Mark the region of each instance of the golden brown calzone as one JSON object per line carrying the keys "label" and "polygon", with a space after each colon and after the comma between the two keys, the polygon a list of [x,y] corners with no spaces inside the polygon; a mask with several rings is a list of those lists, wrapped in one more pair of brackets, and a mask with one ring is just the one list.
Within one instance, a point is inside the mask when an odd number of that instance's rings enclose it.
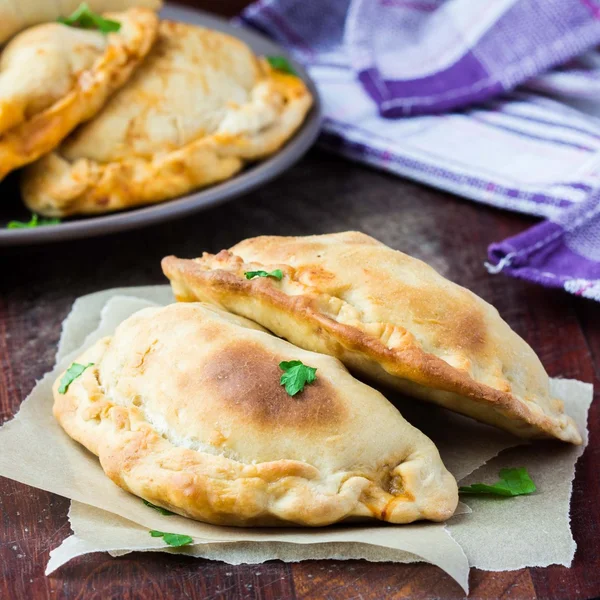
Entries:
{"label": "golden brown calzone", "polygon": [[[179,301],[200,300],[212,302],[234,313],[251,319],[298,346],[337,357],[351,369],[412,395],[505,429],[523,437],[554,437],[577,444],[582,440],[572,419],[563,413],[563,403],[550,395],[548,376],[535,353],[501,318],[496,309],[471,292],[447,280],[426,264],[391,248],[362,233],[346,232],[337,234],[303,237],[260,237],[246,240],[216,255],[206,254],[194,261],[168,257],[163,260],[163,268]],[[271,277],[245,278],[245,272],[260,270],[269,272],[279,268],[283,274],[281,281]]]}
{"label": "golden brown calzone", "polygon": [[[418,519],[445,520],[453,514],[458,500],[457,482],[445,468],[433,443],[408,423],[380,393],[353,378],[339,361],[329,356],[305,351],[273,336],[254,323],[208,305],[194,303],[144,309],[120,324],[113,336],[100,340],[76,361],[84,366],[93,363],[61,393],[61,375],[54,386],[54,415],[68,434],[98,456],[105,473],[119,486],[155,504],[192,518],[221,525],[325,525],[349,518],[379,519],[393,523],[407,523]],[[298,361],[316,369],[316,379],[292,397],[280,383],[282,361]]]}
{"label": "golden brown calzone", "polygon": [[111,100],[94,120],[81,127],[54,151],[26,169],[22,179],[22,193],[25,203],[35,212],[49,216],[102,213],[145,204],[161,202],[231,177],[248,162],[270,155],[279,149],[301,124],[312,103],[312,96],[299,77],[271,69],[267,61],[257,58],[247,45],[232,36],[188,24],[162,21],[154,48],[129,82]]}
{"label": "golden brown calzone", "polygon": [[54,22],[33,27],[22,32],[0,51],[0,180],[13,170],[37,159],[57,146],[76,126],[97,114],[113,92],[124,84],[149,50],[156,36],[159,20],[151,9],[133,8],[121,13],[110,13],[104,16],[120,23],[119,31],[107,34],[94,30],[81,29]]}
{"label": "golden brown calzone", "polygon": [[[81,5],[81,0],[0,0],[0,43],[4,43],[21,30],[42,23],[49,23],[74,12]],[[96,13],[118,12],[133,7],[143,7],[158,10],[163,3],[159,0],[86,0],[89,8]]]}

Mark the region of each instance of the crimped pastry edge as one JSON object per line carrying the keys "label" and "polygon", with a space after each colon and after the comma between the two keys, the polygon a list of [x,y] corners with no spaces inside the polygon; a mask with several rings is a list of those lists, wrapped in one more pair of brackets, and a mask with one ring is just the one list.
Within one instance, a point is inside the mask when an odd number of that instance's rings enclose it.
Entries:
{"label": "crimped pastry edge", "polygon": [[29,208],[45,216],[63,217],[78,214],[92,214],[105,213],[132,207],[168,201],[189,192],[229,179],[241,170],[246,163],[266,157],[278,151],[300,127],[313,103],[312,95],[300,77],[275,72],[263,59],[260,64],[277,91],[284,97],[286,104],[276,124],[265,131],[258,132],[255,136],[214,134],[196,139],[175,150],[150,157],[136,157],[104,163],[88,159],[69,160],[56,151],[45,156],[25,169],[21,181],[22,197]]}
{"label": "crimped pastry edge", "polygon": [[[314,290],[307,289],[303,294],[289,296],[277,288],[279,284],[270,278],[244,279],[244,270],[281,268],[289,277],[294,269],[286,265],[245,264],[242,259],[225,249],[217,255],[206,254],[202,257],[218,258],[221,268],[208,270],[196,260],[167,256],[162,261],[163,272],[170,280],[178,300],[201,300],[219,303],[228,293],[238,298],[251,298],[262,305],[267,312],[290,314],[330,335],[333,341],[352,354],[359,354],[381,368],[381,380],[385,383],[421,398],[447,407],[448,400],[464,404],[462,410],[454,405],[451,409],[477,419],[477,409],[482,405],[493,409],[498,418],[493,424],[523,438],[555,438],[578,445],[583,442],[573,420],[566,414],[561,414],[561,423],[550,417],[536,404],[530,405],[513,394],[499,390],[478,382],[434,355],[426,353],[414,342],[402,348],[391,348],[367,332],[360,323],[349,324],[335,320],[318,310],[319,303],[326,303],[329,297]],[[335,355],[343,362],[369,376],[358,364],[351,364],[347,357]],[[252,320],[252,311],[244,312],[233,310],[225,303],[225,308]],[[439,392],[439,399],[431,399],[431,390]],[[400,387],[398,379],[409,382],[406,386]],[[258,321],[260,325],[269,328],[269,324]]]}
{"label": "crimped pastry edge", "polygon": [[[438,495],[416,499],[410,490],[420,486],[423,478],[422,468],[427,466],[429,453],[415,451],[391,469],[390,474],[401,478],[404,484],[403,492],[395,497],[365,477],[354,474],[338,473],[334,481],[323,480],[318,469],[308,463],[285,459],[254,464],[248,464],[223,456],[176,446],[162,436],[144,419],[142,411],[136,407],[113,404],[105,395],[99,377],[99,364],[112,339],[108,337],[98,341],[76,360],[81,364],[95,363],[70,384],[65,394],[58,393],[62,372],[53,387],[55,417],[68,435],[99,457],[103,470],[120,487],[155,504],[187,517],[219,525],[238,526],[280,526],[284,525],[322,526],[345,520],[379,519],[392,523],[409,523],[419,519],[442,521],[453,515],[459,497],[440,487]],[[222,495],[229,498],[236,497],[235,510],[220,501]],[[319,489],[320,483],[338,488],[335,494],[322,493],[328,488]]]}
{"label": "crimped pastry edge", "polygon": [[10,172],[24,165],[31,163],[52,150],[79,124],[93,117],[104,105],[109,96],[125,83],[135,68],[149,51],[155,39],[158,27],[158,17],[151,9],[133,8],[125,12],[133,16],[132,22],[137,24],[137,33],[128,41],[117,35],[112,35],[104,53],[95,61],[91,68],[80,74],[72,90],[62,98],[44,110],[6,131],[0,135],[0,180]]}

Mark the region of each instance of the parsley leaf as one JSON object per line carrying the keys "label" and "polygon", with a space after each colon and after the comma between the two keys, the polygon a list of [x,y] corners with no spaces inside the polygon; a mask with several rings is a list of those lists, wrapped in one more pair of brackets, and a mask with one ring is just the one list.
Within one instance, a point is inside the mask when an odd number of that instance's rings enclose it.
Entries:
{"label": "parsley leaf", "polygon": [[289,74],[297,76],[299,75],[297,73],[286,58],[281,56],[267,56],[266,59],[267,61],[273,69]]}
{"label": "parsley leaf", "polygon": [[251,271],[245,272],[245,277],[250,280],[256,277],[271,277],[280,280],[283,278],[283,272],[279,269],[268,272],[263,270]]}
{"label": "parsley leaf", "polygon": [[59,17],[58,22],[68,26],[86,29],[95,29],[104,34],[112,32],[116,32],[120,30],[121,26],[119,22],[104,18],[91,10],[86,2],[82,2],[76,10],[67,17]]}
{"label": "parsley leaf", "polygon": [[8,230],[9,229],[34,228],[39,226],[54,225],[58,224],[61,222],[59,218],[48,218],[50,219],[40,218],[37,214],[33,214],[29,222],[23,222],[14,220],[9,222],[7,226]]}
{"label": "parsley leaf", "polygon": [[509,469],[501,469],[499,473],[500,481],[492,485],[477,483],[469,486],[459,487],[461,493],[486,495],[487,494],[511,497],[530,494],[536,491],[536,487],[525,468],[511,468]]}
{"label": "parsley leaf", "polygon": [[193,538],[187,535],[176,534],[172,533],[168,533],[155,530],[152,530],[149,532],[152,537],[162,537],[165,542],[170,546],[175,547],[179,547],[187,545],[193,543]]}
{"label": "parsley leaf", "polygon": [[172,512],[159,506],[155,505],[144,499],[142,499],[143,503],[147,506],[155,510],[161,514],[165,516],[170,516],[176,514]]}
{"label": "parsley leaf", "polygon": [[285,387],[287,392],[291,397],[304,390],[305,385],[313,383],[316,378],[316,370],[318,369],[304,365],[301,361],[296,360],[292,361],[284,361],[279,363],[279,367],[284,371],[280,379],[280,384]]}
{"label": "parsley leaf", "polygon": [[71,383],[83,373],[88,367],[93,366],[94,363],[88,363],[87,365],[83,365],[78,363],[72,363],[63,376],[62,376],[58,390],[59,394],[65,394],[67,391]]}

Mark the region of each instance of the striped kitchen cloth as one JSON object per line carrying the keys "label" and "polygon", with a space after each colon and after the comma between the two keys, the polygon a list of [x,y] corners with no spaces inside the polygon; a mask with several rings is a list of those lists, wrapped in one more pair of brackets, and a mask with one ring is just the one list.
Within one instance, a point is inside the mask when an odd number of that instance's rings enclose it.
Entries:
{"label": "striped kitchen cloth", "polygon": [[320,144],[343,155],[483,203],[548,219],[520,235],[490,246],[487,266],[490,273],[504,273],[600,301],[600,117],[600,73],[600,53],[593,48],[600,43],[600,0],[337,0],[262,0],[247,7],[239,20],[275,38],[306,66],[322,95],[325,117]]}

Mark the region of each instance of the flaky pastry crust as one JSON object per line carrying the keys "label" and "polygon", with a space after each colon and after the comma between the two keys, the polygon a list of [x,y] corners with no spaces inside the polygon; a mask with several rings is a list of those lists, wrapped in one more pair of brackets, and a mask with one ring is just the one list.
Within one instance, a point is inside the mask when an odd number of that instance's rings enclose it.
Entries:
{"label": "flaky pastry crust", "polygon": [[[251,319],[298,346],[337,357],[351,369],[409,394],[502,428],[524,438],[553,437],[577,444],[582,441],[574,421],[563,412],[563,403],[550,395],[548,376],[534,352],[502,319],[493,307],[469,291],[445,279],[423,262],[391,249],[363,233],[346,232],[321,236],[293,237],[265,236],[246,240],[216,255],[206,254],[194,261],[169,257],[163,259],[163,271],[170,280],[178,300],[211,302],[227,310]],[[271,278],[245,279],[245,271],[282,269],[284,276],[281,281]]]}
{"label": "flaky pastry crust", "polygon": [[134,77],[110,102],[93,122],[81,128],[54,152],[44,157],[25,171],[22,181],[22,194],[27,205],[36,212],[49,216],[102,213],[164,201],[229,178],[241,170],[245,164],[276,152],[300,126],[312,104],[312,96],[300,78],[272,69],[266,61],[257,59],[244,43],[226,34],[182,23],[161,21],[157,43]]}
{"label": "flaky pastry crust", "polygon": [[54,148],[79,124],[95,116],[104,105],[112,93],[124,84],[150,49],[157,33],[158,18],[151,9],[133,8],[121,13],[110,13],[106,16],[121,23],[120,31],[104,35],[98,31],[82,30],[57,23],[49,23],[31,28],[20,34],[2,50],[0,72],[0,179],[15,169],[34,161]]}
{"label": "flaky pastry crust", "polygon": [[[68,434],[99,457],[103,470],[116,484],[148,501],[188,517],[215,524],[243,526],[292,524],[318,527],[346,519],[378,519],[394,523],[407,523],[418,519],[445,520],[453,514],[459,499],[455,479],[446,471],[434,443],[404,420],[398,411],[378,392],[354,379],[337,359],[299,349],[271,335],[252,322],[198,303],[177,304],[140,311],[120,325],[113,336],[100,340],[76,361],[82,364],[94,363],[61,394],[59,390],[60,376],[54,387],[54,415]],[[289,396],[280,383],[279,361],[298,360],[317,369],[317,379],[296,396]]]}

